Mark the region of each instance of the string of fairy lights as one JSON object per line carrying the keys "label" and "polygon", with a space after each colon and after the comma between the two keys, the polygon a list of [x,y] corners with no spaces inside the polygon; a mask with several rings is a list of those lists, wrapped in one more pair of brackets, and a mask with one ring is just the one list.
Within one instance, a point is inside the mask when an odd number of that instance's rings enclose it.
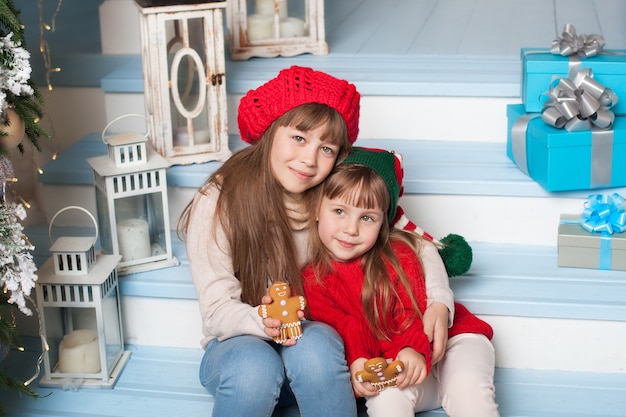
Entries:
{"label": "string of fairy lights", "polygon": [[[45,72],[45,81],[48,92],[53,90],[51,79],[51,74],[61,72],[61,67],[52,67],[51,50],[45,36],[47,32],[55,32],[56,20],[62,5],[62,0],[58,0],[54,11],[47,22],[46,20],[43,0],[37,0],[38,13],[39,39],[39,51],[42,55]],[[56,142],[54,139],[54,134],[50,134],[49,140],[45,147],[51,151],[51,159],[56,160],[58,153]],[[31,208],[31,204],[18,193],[14,188],[10,188],[9,190],[12,197],[21,203],[27,209]],[[2,194],[3,198],[6,198],[6,190],[4,183],[18,183],[18,178],[14,176],[8,176],[3,178],[3,186],[4,190]],[[33,155],[32,162],[38,174],[44,174],[43,170],[35,160]],[[51,119],[49,122],[50,126],[48,130],[54,130]],[[40,119],[35,121],[39,123]]]}
{"label": "string of fairy lights", "polygon": [[[61,67],[52,67],[51,53],[48,42],[45,37],[45,32],[54,32],[56,24],[56,19],[61,8],[62,0],[57,0],[56,8],[50,18],[49,23],[46,23],[43,4],[43,0],[37,0],[39,15],[39,51],[42,55],[45,69],[45,80],[48,92],[52,92],[51,74],[61,72]],[[28,380],[24,382],[24,386],[29,386],[40,374],[42,364],[45,351],[50,350],[44,334],[41,320],[41,316],[36,304],[29,296],[28,299],[36,311],[38,318],[39,336],[42,340],[44,348],[36,363],[36,368],[34,373]],[[56,146],[52,153],[51,159],[55,160],[57,156]],[[38,173],[43,175],[43,170],[35,163]],[[50,134],[50,144],[55,143],[53,134]],[[23,202],[27,208],[31,206],[27,202]]]}
{"label": "string of fairy lights", "polygon": [[[55,31],[57,17],[61,9],[62,4],[62,0],[57,0],[56,6],[48,21],[46,20],[43,0],[37,0],[38,13],[39,39],[39,51],[42,56],[44,65],[45,73],[44,78],[48,92],[53,90],[51,75],[61,71],[61,67],[55,67],[52,65],[51,52],[49,45],[46,39],[46,33]],[[47,148],[51,151],[51,159],[56,160],[58,153],[52,120],[48,119],[49,140]],[[38,174],[43,174],[43,169],[35,163]]]}
{"label": "string of fairy lights", "polygon": [[[49,32],[54,32],[57,18],[62,5],[62,0],[57,0],[56,6],[50,18],[46,20],[43,0],[37,0],[37,4],[39,15],[38,23],[39,27],[39,51],[43,58],[45,73],[45,81],[48,93],[52,91],[52,87],[51,74],[60,72],[61,68],[52,66],[51,51],[45,35]],[[3,159],[4,167],[0,171],[2,191],[2,199],[5,207],[7,203],[7,194],[9,193],[12,198],[19,203],[26,209],[31,208],[31,204],[22,197],[10,184],[19,182],[9,161]],[[36,302],[27,294],[23,294],[25,300],[29,302],[38,317],[39,335],[43,340],[44,351],[49,349],[48,345],[45,338],[40,317]],[[24,382],[24,386],[27,387],[39,376],[43,359],[44,353],[43,351],[37,360],[34,373],[29,379]],[[55,160],[57,156],[56,143],[55,145],[54,135],[49,133],[49,139],[45,146],[52,152],[51,159]],[[39,166],[35,160],[35,152],[33,152],[32,161],[39,175],[43,174],[43,169]],[[22,238],[28,248],[32,251],[34,247],[26,235],[22,233]],[[23,351],[25,347],[17,346],[18,351]],[[7,288],[5,284],[2,292],[7,293]],[[13,324],[16,317],[12,316]],[[50,126],[48,130],[53,126],[50,120]],[[34,122],[41,123],[38,119]]]}
{"label": "string of fairy lights", "polygon": [[56,23],[56,19],[61,8],[62,0],[57,0],[57,5],[50,19],[50,24],[46,23],[44,16],[45,14],[43,4],[43,0],[38,0],[39,22],[39,31],[40,35],[39,44],[39,50],[43,57],[44,65],[46,71],[45,74],[45,80],[47,85],[48,91],[52,91],[51,74],[62,70],[57,67],[52,67],[50,49],[48,43],[45,38],[45,32],[49,31],[54,32]]}

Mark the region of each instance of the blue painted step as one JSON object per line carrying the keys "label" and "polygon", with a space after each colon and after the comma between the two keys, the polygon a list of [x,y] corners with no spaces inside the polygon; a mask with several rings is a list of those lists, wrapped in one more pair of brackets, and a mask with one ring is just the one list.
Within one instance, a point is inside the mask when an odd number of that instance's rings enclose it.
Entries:
{"label": "blue painted step", "polygon": [[[0,391],[0,399],[11,417],[136,417],[140,416],[161,417],[210,417],[213,401],[211,397],[198,381],[198,366],[202,353],[201,349],[185,349],[130,345],[126,349],[132,354],[114,389],[81,389],[73,391],[51,388],[38,388],[36,381],[31,385],[44,397],[35,400],[29,397],[20,397],[13,391]],[[496,394],[502,417],[623,417],[626,409],[626,374],[610,374],[497,368],[496,373]],[[10,352],[8,367],[12,375],[26,379],[32,375],[39,350],[32,347],[23,353]],[[417,417],[442,417],[446,414],[440,409],[431,412],[421,413]],[[298,417],[292,409],[275,414],[275,417]]]}

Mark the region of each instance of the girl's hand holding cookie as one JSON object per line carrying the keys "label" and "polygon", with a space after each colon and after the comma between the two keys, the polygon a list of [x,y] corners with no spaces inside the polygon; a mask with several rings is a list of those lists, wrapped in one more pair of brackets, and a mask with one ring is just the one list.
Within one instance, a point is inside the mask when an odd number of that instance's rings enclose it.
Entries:
{"label": "girl's hand holding cookie", "polygon": [[405,347],[398,352],[397,359],[402,361],[405,365],[402,373],[398,375],[397,382],[398,389],[402,389],[408,386],[415,385],[423,382],[427,376],[427,366],[426,361],[423,355],[414,349],[409,347]]}
{"label": "girl's hand holding cookie", "polygon": [[359,382],[370,382],[376,390],[381,391],[387,387],[391,387],[396,386],[397,376],[404,368],[404,364],[401,360],[396,360],[389,362],[383,357],[376,357],[365,361],[361,370],[357,371],[354,375]]}
{"label": "girl's hand holding cookie", "polygon": [[356,374],[364,369],[364,365],[367,359],[365,358],[359,358],[352,362],[349,368],[350,371],[352,387],[356,397],[368,397],[375,396],[379,394],[379,392],[370,382],[366,381],[360,382],[357,377]]}
{"label": "girl's hand holding cookie", "polygon": [[[287,283],[280,281],[273,283],[269,290],[269,294],[270,302],[262,304],[258,309],[258,313],[263,319],[266,334],[272,337],[275,342],[284,345],[293,345],[297,339],[302,336],[302,328],[300,320],[303,315],[302,311],[306,305],[306,299],[302,296],[291,296],[291,289]],[[267,296],[263,298],[264,303],[268,298]]]}

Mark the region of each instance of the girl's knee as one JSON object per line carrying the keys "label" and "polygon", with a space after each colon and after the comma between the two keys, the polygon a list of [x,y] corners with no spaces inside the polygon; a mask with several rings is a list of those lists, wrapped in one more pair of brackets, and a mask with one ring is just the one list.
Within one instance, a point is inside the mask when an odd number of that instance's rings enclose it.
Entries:
{"label": "girl's knee", "polygon": [[368,397],[366,401],[366,404],[368,415],[377,416],[412,417],[415,415],[415,403],[417,400],[411,392],[394,388],[386,388],[376,396]]}
{"label": "girl's knee", "polygon": [[[293,368],[295,363],[305,362],[306,369],[317,369],[322,372],[329,367],[334,368],[346,366],[344,345],[342,340],[336,331],[329,326],[318,322],[307,322],[304,328],[303,335],[297,342],[295,346],[285,348],[282,352],[283,358],[286,366]],[[303,362],[302,358],[306,358]]]}
{"label": "girl's knee", "polygon": [[322,349],[326,350],[327,354],[333,354],[338,353],[342,355],[344,354],[344,346],[343,341],[337,332],[331,327],[321,322],[307,321],[303,325],[303,335],[298,341],[296,345],[298,349],[311,351],[314,354]]}
{"label": "girl's knee", "polygon": [[284,367],[280,356],[275,349],[266,342],[258,340],[252,341],[242,339],[222,342],[215,346],[209,346],[202,361],[200,372],[201,383],[206,387],[211,386],[228,387],[249,387],[256,391],[264,386],[281,385],[284,381]]}

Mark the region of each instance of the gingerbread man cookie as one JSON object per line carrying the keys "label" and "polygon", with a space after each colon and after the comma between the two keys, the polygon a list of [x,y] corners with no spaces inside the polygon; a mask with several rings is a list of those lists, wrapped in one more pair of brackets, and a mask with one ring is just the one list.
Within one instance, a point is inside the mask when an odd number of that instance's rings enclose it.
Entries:
{"label": "gingerbread man cookie", "polygon": [[364,365],[364,369],[356,372],[355,376],[359,382],[369,381],[378,391],[380,391],[389,386],[396,386],[397,374],[403,370],[404,365],[402,361],[398,360],[388,362],[385,358],[377,357],[366,361]]}
{"label": "gingerbread man cookie", "polygon": [[282,344],[289,339],[299,339],[302,334],[302,327],[297,312],[304,309],[306,305],[305,297],[301,296],[291,296],[291,290],[288,284],[281,281],[273,283],[269,290],[269,294],[272,299],[272,303],[259,306],[258,313],[262,318],[275,318],[281,320],[280,335],[272,339],[277,343]]}

